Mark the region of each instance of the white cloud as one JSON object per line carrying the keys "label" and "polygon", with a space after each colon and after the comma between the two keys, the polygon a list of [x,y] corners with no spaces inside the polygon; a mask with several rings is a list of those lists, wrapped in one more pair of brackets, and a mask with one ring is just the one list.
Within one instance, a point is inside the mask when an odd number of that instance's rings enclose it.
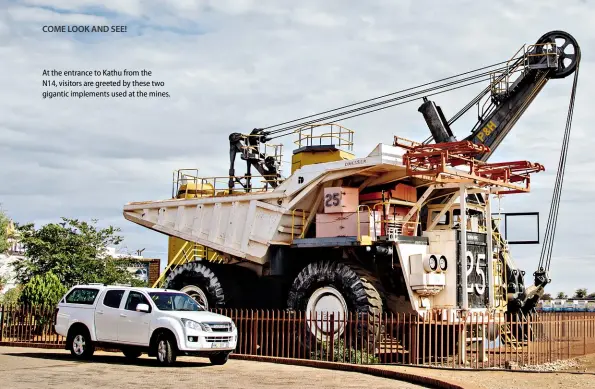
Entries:
{"label": "white cloud", "polygon": [[92,8],[96,10],[99,9],[126,14],[133,16],[141,16],[142,10],[142,0],[127,0],[123,1],[119,0],[24,0],[23,3],[28,5],[42,7],[49,7],[62,10],[75,11],[82,11],[86,9]]}
{"label": "white cloud", "polygon": [[63,24],[84,25],[103,25],[107,22],[105,18],[93,15],[81,14],[62,14],[46,9],[20,6],[18,7],[12,7],[8,9],[8,15],[13,18],[15,22],[22,22],[49,23],[58,22]]}
{"label": "white cloud", "polygon": [[[565,256],[581,258],[590,267],[588,236],[595,234],[588,201],[594,196],[595,186],[588,178],[594,164],[591,155],[595,147],[589,126],[594,117],[589,94],[595,84],[592,53],[595,37],[590,26],[595,6],[578,1],[568,1],[562,8],[554,0],[537,4],[520,1],[494,3],[460,2],[430,2],[258,1],[107,1],[27,0],[16,4],[0,0],[0,37],[1,84],[0,113],[0,203],[20,222],[57,220],[61,216],[96,218],[121,226],[131,249],[146,247],[155,252],[165,252],[165,239],[155,241],[157,234],[126,222],[121,216],[123,203],[169,197],[172,169],[197,166],[204,175],[227,175],[229,133],[277,123],[419,84],[508,59],[523,43],[532,43],[544,33],[554,29],[566,30],[575,36],[583,48],[583,60],[558,235],[553,289],[571,290],[577,286],[594,287],[589,279],[562,269]],[[506,211],[537,210],[547,217],[572,80],[551,80],[494,155],[494,160],[526,159],[543,163],[548,170],[533,177],[534,193],[506,198]],[[170,99],[92,100],[41,99],[43,69],[105,69],[150,69],[154,79],[165,82]],[[342,122],[356,131],[356,153],[364,156],[379,142],[390,143],[394,134],[421,141],[430,135],[415,103]],[[129,33],[94,36],[92,41],[70,34],[43,34],[42,24],[128,24]],[[483,88],[479,86],[435,97],[448,117],[454,114]],[[539,247],[514,248],[517,257],[530,276],[539,256]],[[452,127],[459,138],[465,137],[474,121],[474,109]],[[286,161],[292,147],[286,147]]]}

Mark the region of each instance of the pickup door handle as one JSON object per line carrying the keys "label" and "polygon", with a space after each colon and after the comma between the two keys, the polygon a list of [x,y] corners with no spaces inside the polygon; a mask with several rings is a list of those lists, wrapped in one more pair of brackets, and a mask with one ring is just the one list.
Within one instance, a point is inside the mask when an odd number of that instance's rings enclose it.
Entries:
{"label": "pickup door handle", "polygon": [[127,317],[127,315],[123,313],[120,313],[120,317]]}
{"label": "pickup door handle", "polygon": [[101,311],[96,311],[97,314],[102,314],[105,312]]}

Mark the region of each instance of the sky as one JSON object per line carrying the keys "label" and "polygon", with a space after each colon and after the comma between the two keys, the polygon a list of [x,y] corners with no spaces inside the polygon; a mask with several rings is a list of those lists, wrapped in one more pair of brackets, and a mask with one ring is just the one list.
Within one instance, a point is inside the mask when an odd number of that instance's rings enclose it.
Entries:
{"label": "sky", "polygon": [[[581,286],[595,292],[594,209],[593,205],[595,160],[590,125],[595,119],[591,95],[594,86],[595,32],[591,25],[595,12],[595,4],[582,0],[528,2],[513,0],[495,2],[461,1],[389,1],[183,0],[0,0],[0,205],[18,223],[34,222],[38,226],[64,218],[98,219],[101,226],[118,226],[125,239],[121,251],[145,250],[143,256],[166,259],[167,237],[124,220],[121,207],[128,202],[170,198],[173,170],[196,167],[203,176],[228,175],[228,134],[271,125],[507,60],[525,43],[530,44],[550,30],[565,30],[574,36],[583,50],[571,140],[551,270],[552,283],[546,291],[571,293]],[[554,183],[572,83],[571,77],[549,82],[493,156],[492,161],[525,160],[543,163],[547,170],[532,177],[532,193],[505,197],[501,202],[503,212],[540,211],[543,236]],[[153,71],[152,80],[164,82],[170,98],[106,99],[42,99],[42,70],[109,70],[122,68]],[[415,102],[340,123],[355,130],[355,154],[366,156],[379,143],[391,144],[394,134],[421,141],[430,134]],[[434,97],[449,118],[485,86],[478,85]],[[127,33],[43,33],[43,25],[126,25]],[[512,246],[512,254],[531,282],[539,257],[540,245]],[[475,121],[473,111],[452,126],[458,139],[466,137]],[[285,139],[285,161],[290,161],[291,139]],[[512,227],[520,231],[534,227],[525,220]],[[285,176],[291,167],[285,163]]]}

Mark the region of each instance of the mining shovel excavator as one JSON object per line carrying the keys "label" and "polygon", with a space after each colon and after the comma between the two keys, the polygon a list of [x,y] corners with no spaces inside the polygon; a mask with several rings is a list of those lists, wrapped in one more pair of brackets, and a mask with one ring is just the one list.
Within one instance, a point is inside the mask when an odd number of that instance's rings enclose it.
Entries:
{"label": "mining shovel excavator", "polygon": [[[532,312],[547,283],[569,139],[580,58],[578,42],[567,32],[554,31],[545,34],[533,44],[525,45],[507,61],[407,89],[267,127],[256,128],[247,134],[234,133],[229,136],[230,169],[226,177],[199,177],[196,171],[181,170],[174,172],[172,199],[129,203],[124,206],[125,219],[169,236],[169,264],[155,286],[184,290],[206,307],[283,308],[313,314],[324,310],[344,314],[350,311],[379,315],[384,312],[425,314],[439,311],[443,320],[454,323],[462,312]],[[551,209],[534,285],[525,289],[523,273],[514,263],[491,210],[494,196],[529,192],[531,175],[545,169],[540,164],[524,161],[488,163],[489,158],[549,80],[564,78],[574,73],[574,81]],[[422,99],[420,110],[432,135],[422,143],[395,136],[390,145],[381,143],[363,158],[353,154],[354,132],[336,122]],[[459,112],[447,121],[441,108],[428,97],[482,82],[488,85]],[[281,177],[282,145],[271,142],[288,134],[296,137],[289,177]],[[477,121],[469,136],[459,142],[452,129],[454,122],[477,106]],[[236,157],[246,162],[246,175],[236,175]],[[328,336],[339,336],[343,328],[338,325]],[[317,327],[317,334],[329,330]]]}

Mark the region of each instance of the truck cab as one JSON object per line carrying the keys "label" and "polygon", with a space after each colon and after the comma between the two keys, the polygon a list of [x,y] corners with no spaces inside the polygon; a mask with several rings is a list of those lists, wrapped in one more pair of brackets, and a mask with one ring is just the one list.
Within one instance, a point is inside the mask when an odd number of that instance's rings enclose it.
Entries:
{"label": "truck cab", "polygon": [[66,337],[66,347],[75,358],[91,358],[96,346],[120,349],[128,359],[137,358],[145,352],[150,356],[156,356],[159,363],[166,366],[174,363],[177,355],[196,355],[209,357],[213,364],[224,364],[237,344],[237,330],[232,320],[225,316],[207,311],[193,299],[183,292],[164,289],[138,288],[127,286],[108,286],[99,284],[78,285],[70,289],[58,304],[55,329],[58,334]]}

